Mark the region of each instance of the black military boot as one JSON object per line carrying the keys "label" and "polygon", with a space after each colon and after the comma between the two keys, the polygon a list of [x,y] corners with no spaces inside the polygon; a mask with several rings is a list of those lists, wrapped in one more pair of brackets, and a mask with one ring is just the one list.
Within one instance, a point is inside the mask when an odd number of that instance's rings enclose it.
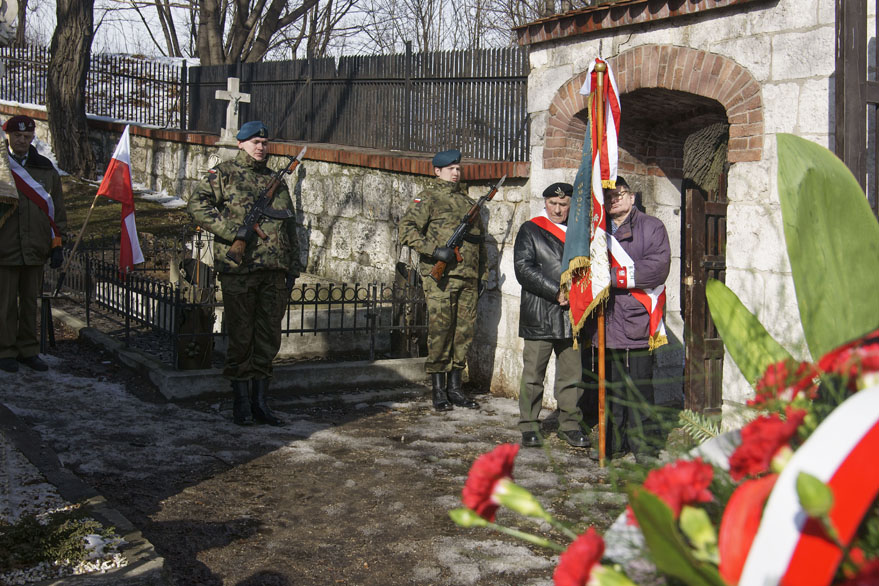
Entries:
{"label": "black military boot", "polygon": [[437,373],[432,373],[432,396],[434,409],[438,411],[448,411],[453,409],[452,405],[449,401],[446,391],[446,376],[444,372]]}
{"label": "black military boot", "polygon": [[259,423],[264,423],[275,426],[280,426],[284,424],[283,420],[275,416],[269,407],[266,401],[266,394],[269,384],[269,378],[262,379],[252,379],[252,385],[251,406],[254,420]]}
{"label": "black military boot", "polygon": [[253,420],[251,410],[249,392],[249,381],[245,380],[231,380],[234,395],[233,400],[233,423],[244,426],[253,425]]}
{"label": "black military boot", "polygon": [[479,404],[464,393],[462,387],[462,370],[451,370],[448,377],[448,397],[453,405],[473,409],[479,409]]}

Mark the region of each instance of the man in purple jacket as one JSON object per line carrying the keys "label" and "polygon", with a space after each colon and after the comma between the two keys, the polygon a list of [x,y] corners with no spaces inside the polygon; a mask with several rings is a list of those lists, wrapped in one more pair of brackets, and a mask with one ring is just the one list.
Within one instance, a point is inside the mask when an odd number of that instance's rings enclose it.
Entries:
{"label": "man in purple jacket", "polygon": [[[635,197],[624,178],[617,176],[616,189],[605,191],[605,202],[608,219],[609,247],[613,257],[610,292],[605,314],[607,396],[609,419],[606,450],[608,455],[619,457],[628,452],[649,456],[657,450],[658,432],[650,416],[654,402],[652,378],[653,364],[652,350],[667,342],[661,320],[664,298],[664,284],[670,269],[670,249],[667,230],[661,221],[642,212],[635,205]],[[593,347],[597,346],[597,332],[593,332]]]}

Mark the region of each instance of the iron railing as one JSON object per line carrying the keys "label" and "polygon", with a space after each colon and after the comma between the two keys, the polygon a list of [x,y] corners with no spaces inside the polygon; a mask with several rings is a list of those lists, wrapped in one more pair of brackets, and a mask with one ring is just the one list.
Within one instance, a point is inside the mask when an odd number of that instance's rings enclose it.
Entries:
{"label": "iron railing", "polygon": [[[197,283],[186,271],[180,284],[174,285],[168,280],[169,266],[140,266],[123,279],[118,268],[118,251],[113,249],[87,250],[74,254],[64,280],[63,294],[84,304],[86,324],[90,326],[101,316],[114,316],[118,325],[110,334],[157,357],[160,361],[179,369],[206,368],[216,361],[212,353],[216,342],[225,344],[228,335],[222,317],[222,303],[216,300],[219,293],[210,268],[199,265]],[[286,337],[299,336],[340,335],[331,353],[320,347],[314,355],[334,354],[341,358],[376,360],[377,356],[412,357],[423,355],[426,347],[426,307],[417,272],[400,263],[392,283],[346,284],[312,282],[298,284],[291,292],[287,314],[282,323],[282,335]],[[59,271],[47,268],[45,283],[55,285]]]}

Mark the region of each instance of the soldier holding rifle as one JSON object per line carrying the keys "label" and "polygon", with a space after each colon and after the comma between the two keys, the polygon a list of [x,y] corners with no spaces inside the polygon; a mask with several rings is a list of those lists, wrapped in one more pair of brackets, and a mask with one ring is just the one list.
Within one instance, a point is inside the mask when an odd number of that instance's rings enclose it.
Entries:
{"label": "soldier holding rifle", "polygon": [[[486,268],[485,231],[478,213],[470,214],[475,204],[467,194],[466,186],[460,182],[461,170],[461,153],[457,150],[438,152],[432,161],[436,178],[411,203],[400,222],[400,242],[420,253],[420,269],[428,310],[428,327],[426,372],[431,376],[433,405],[437,411],[449,411],[455,406],[475,409],[480,406],[462,391],[462,372],[466,364],[466,356],[474,336],[477,302]],[[468,214],[472,220],[457,248],[449,247],[450,241]]]}
{"label": "soldier holding rifle", "polygon": [[188,210],[198,224],[215,235],[214,263],[222,288],[225,320],[229,334],[229,342],[223,375],[231,381],[234,395],[232,420],[239,425],[248,425],[254,422],[282,425],[282,421],[271,411],[265,399],[272,373],[272,362],[280,347],[282,320],[293,284],[300,271],[299,249],[291,198],[283,177],[293,169],[300,158],[275,173],[267,167],[268,145],[268,129],[258,120],[243,124],[237,135],[239,152],[234,159],[219,164],[208,172],[188,201]]}

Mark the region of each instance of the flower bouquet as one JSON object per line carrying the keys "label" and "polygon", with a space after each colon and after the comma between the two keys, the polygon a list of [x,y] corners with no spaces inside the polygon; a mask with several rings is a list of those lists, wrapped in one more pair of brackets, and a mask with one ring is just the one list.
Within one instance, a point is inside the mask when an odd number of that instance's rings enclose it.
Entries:
{"label": "flower bouquet", "polygon": [[[805,342],[816,361],[798,361],[766,331],[760,322],[723,283],[711,281],[706,292],[713,319],[731,357],[756,391],[748,403],[752,419],[740,431],[729,458],[712,464],[700,457],[678,460],[648,472],[643,484],[628,486],[627,522],[641,532],[648,557],[658,573],[672,583],[725,586],[782,584],[801,586],[835,584],[858,585],[879,584],[879,312],[879,226],[855,178],[834,155],[822,147],[790,135],[778,135],[779,188],[785,236]],[[561,552],[553,578],[556,586],[613,585],[634,584],[620,566],[605,558],[605,540],[591,527],[581,532],[553,518],[528,491],[512,482],[512,469],[518,446],[505,443],[475,461],[463,491],[463,507],[449,513],[459,526],[491,528]],[[569,545],[493,523],[499,506],[527,517],[545,521],[569,541]]]}

